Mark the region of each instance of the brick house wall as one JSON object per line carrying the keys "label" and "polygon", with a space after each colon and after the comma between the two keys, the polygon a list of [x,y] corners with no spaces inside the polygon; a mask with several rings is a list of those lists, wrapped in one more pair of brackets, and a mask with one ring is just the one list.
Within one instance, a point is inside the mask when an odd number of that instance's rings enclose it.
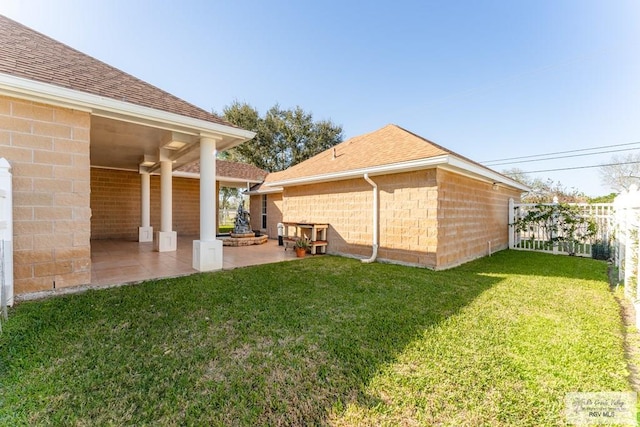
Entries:
{"label": "brick house wall", "polygon": [[[380,247],[378,254],[379,258],[399,262],[435,267],[435,252],[437,245],[436,220],[437,192],[435,188],[435,170],[413,172],[371,177],[378,186],[379,192]],[[283,207],[285,221],[305,221],[323,223],[329,223],[328,244],[328,253],[367,256],[372,254],[373,222],[372,205],[373,201],[372,186],[363,179],[352,179],[343,181],[285,188]]]}
{"label": "brick house wall", "polygon": [[0,157],[5,157],[11,165],[13,177],[14,257],[14,289],[16,294],[87,284],[91,281],[90,236],[90,176],[89,171],[90,113],[0,96]]}
{"label": "brick house wall", "polygon": [[508,189],[500,185],[494,190],[492,184],[477,180],[447,171],[438,169],[439,204],[438,219],[438,231],[439,243],[437,257],[437,268],[448,268],[489,254],[489,245],[492,252],[508,248],[508,206],[509,198],[520,199],[520,191],[512,189]]}
{"label": "brick house wall", "polygon": [[267,200],[267,229],[262,228],[262,199],[263,195],[252,195],[250,198],[250,205],[249,207],[252,230],[259,230],[268,235],[270,239],[276,239],[278,236],[277,224],[283,221],[282,207],[283,199],[282,193],[266,194]]}
{"label": "brick house wall", "polygon": [[[492,184],[441,169],[434,169],[372,177],[379,190],[379,259],[413,265],[419,265],[437,269],[448,268],[488,254],[490,241],[492,252],[508,247],[508,198],[520,199],[519,191],[498,186],[495,190]],[[312,222],[329,224],[327,253],[370,257],[372,251],[372,208],[373,198],[371,185],[361,178],[342,181],[284,188],[282,207],[284,222]],[[252,204],[252,213],[254,208],[259,209],[259,205]]]}
{"label": "brick house wall", "polygon": [[438,247],[437,222],[438,203],[437,199],[436,170],[431,169],[407,173],[388,175],[372,178],[378,185],[380,193],[380,246],[378,254],[379,258],[398,262],[435,267],[436,261],[435,255]]}
{"label": "brick house wall", "polygon": [[261,222],[262,200],[263,195],[251,195],[249,201],[249,205],[248,209],[250,213],[250,223],[252,230],[257,230],[261,229]]}
{"label": "brick house wall", "polygon": [[299,222],[328,223],[329,227],[327,235],[328,242],[327,253],[342,254],[365,255],[367,251],[366,245],[371,243],[371,188],[364,180],[356,179],[337,182],[322,183],[292,187],[285,187],[283,195],[283,218],[285,222]]}
{"label": "brick house wall", "polygon": [[[91,230],[92,239],[116,239],[137,240],[140,223],[140,174],[136,172],[96,168],[91,168],[91,207],[92,211]],[[199,179],[174,177],[172,181],[173,193],[173,230],[180,235],[197,235],[199,231]],[[160,227],[160,176],[152,174],[150,191],[151,203],[151,225],[157,232]]]}

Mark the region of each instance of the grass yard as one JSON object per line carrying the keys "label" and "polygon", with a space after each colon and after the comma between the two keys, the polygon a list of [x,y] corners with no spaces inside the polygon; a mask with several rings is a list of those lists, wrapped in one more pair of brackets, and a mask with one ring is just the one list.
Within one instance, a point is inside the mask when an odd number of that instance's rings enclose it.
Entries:
{"label": "grass yard", "polygon": [[504,250],[492,256],[443,272],[381,264],[365,265],[355,260],[326,256],[296,261],[167,280],[19,304],[12,310],[0,336],[0,425],[450,425],[564,425],[564,395],[573,391],[629,391],[619,308],[608,287],[605,263],[588,259]]}

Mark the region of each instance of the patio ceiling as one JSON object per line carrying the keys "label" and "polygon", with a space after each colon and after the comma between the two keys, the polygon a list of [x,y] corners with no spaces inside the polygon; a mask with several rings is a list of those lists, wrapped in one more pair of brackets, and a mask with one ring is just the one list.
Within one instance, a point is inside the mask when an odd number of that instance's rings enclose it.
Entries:
{"label": "patio ceiling", "polygon": [[[138,171],[142,161],[148,162],[145,166],[153,173],[158,167],[159,154],[160,150],[166,150],[166,154],[173,160],[173,170],[199,159],[199,133],[195,130],[161,124],[148,125],[125,120],[121,120],[103,116],[92,115],[91,126],[91,137],[90,154],[92,166]],[[236,137],[216,135],[218,151],[231,147],[244,140]]]}
{"label": "patio ceiling", "polygon": [[91,121],[91,139],[90,150],[91,166],[132,170],[137,171],[142,158],[145,154],[157,157],[159,146],[159,142],[166,138],[169,131],[157,128],[100,117],[94,116]]}

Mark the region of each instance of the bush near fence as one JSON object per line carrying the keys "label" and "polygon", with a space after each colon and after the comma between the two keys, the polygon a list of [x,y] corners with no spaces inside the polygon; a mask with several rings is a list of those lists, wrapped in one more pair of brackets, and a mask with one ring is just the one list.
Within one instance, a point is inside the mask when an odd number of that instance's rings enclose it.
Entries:
{"label": "bush near fence", "polygon": [[612,238],[612,222],[613,204],[561,204],[556,202],[548,204],[517,204],[511,200],[509,224],[510,228],[510,248],[520,250],[531,250],[558,254],[563,253],[571,255],[591,257],[599,259],[608,259],[610,255],[610,246]]}

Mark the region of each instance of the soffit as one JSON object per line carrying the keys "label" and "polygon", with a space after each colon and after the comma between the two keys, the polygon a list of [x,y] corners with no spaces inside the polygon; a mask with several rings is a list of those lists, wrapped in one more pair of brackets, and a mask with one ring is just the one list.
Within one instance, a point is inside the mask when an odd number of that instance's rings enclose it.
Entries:
{"label": "soffit", "polygon": [[166,130],[100,117],[93,116],[91,120],[90,149],[91,165],[95,166],[122,169],[137,170],[143,156],[148,155],[157,157],[160,142],[167,138],[170,132]]}

